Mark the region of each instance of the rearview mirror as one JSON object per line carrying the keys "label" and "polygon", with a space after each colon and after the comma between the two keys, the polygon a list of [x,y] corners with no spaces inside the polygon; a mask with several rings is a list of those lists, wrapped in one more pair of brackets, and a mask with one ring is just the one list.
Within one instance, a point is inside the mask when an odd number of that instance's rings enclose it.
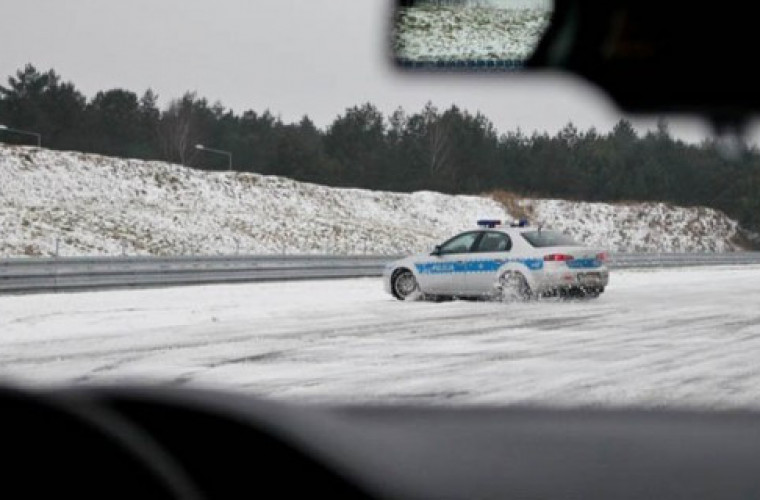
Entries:
{"label": "rearview mirror", "polygon": [[729,137],[740,137],[751,118],[760,113],[760,77],[753,66],[757,24],[751,2],[717,6],[711,2],[660,2],[636,0],[616,0],[608,3],[593,0],[394,0],[395,8],[391,36],[394,59],[401,68],[466,71],[498,71],[528,68],[558,70],[580,76],[604,91],[625,113],[698,114],[712,121],[717,133]]}
{"label": "rearview mirror", "polygon": [[549,25],[554,5],[552,0],[398,0],[393,23],[393,50],[396,62],[403,67],[520,69],[532,54]]}

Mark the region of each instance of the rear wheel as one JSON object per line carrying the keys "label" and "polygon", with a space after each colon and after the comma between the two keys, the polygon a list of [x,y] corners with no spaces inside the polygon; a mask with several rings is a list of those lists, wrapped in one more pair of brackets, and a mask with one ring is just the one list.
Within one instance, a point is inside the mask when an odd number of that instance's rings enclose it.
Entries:
{"label": "rear wheel", "polygon": [[532,294],[526,279],[521,273],[514,271],[506,271],[499,279],[499,283],[498,287],[500,292],[500,299],[504,302],[519,302],[529,300]]}
{"label": "rear wheel", "polygon": [[565,289],[559,289],[559,298],[566,300],[572,300],[574,299],[583,300],[597,299],[604,290],[604,288],[592,287],[572,287]]}
{"label": "rear wheel", "polygon": [[392,294],[399,300],[405,301],[412,300],[418,300],[422,298],[422,294],[417,281],[413,273],[407,269],[400,269],[394,273],[391,282],[391,286]]}
{"label": "rear wheel", "polygon": [[604,290],[604,288],[584,288],[583,290],[585,294],[584,297],[585,298],[591,299],[595,299],[599,297]]}

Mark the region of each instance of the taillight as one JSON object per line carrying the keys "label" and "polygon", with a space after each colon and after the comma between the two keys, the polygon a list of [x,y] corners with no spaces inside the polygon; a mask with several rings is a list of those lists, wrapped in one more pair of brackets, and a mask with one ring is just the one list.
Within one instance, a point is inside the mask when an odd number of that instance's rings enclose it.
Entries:
{"label": "taillight", "polygon": [[574,258],[573,256],[565,254],[550,254],[545,256],[544,257],[544,261],[551,262],[563,262],[573,260]]}
{"label": "taillight", "polygon": [[604,252],[597,254],[596,259],[604,263],[608,261],[609,257],[608,253],[607,252]]}

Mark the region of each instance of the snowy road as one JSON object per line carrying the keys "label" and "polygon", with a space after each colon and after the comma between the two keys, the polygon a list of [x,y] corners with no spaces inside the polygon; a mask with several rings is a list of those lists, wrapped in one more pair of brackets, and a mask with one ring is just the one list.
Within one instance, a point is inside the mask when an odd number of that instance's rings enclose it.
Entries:
{"label": "snowy road", "polygon": [[0,297],[0,377],[33,383],[105,383],[147,379],[159,383],[221,386],[264,396],[312,401],[450,403],[539,403],[597,405],[694,405],[714,407],[760,407],[760,267],[615,272],[608,293],[597,301],[519,305],[488,303],[398,303],[383,294],[378,279],[281,283],[10,297]]}

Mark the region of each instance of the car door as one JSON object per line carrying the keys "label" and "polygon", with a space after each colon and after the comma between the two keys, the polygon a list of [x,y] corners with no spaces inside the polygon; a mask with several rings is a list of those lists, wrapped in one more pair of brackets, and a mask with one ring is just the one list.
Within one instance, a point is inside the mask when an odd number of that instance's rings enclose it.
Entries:
{"label": "car door", "polygon": [[509,259],[512,246],[512,241],[508,234],[498,231],[485,231],[471,251],[470,270],[468,274],[468,286],[471,292],[477,294],[487,294],[493,292],[498,270],[505,261]]}
{"label": "car door", "polygon": [[437,294],[449,294],[453,295],[467,293],[467,263],[470,252],[475,245],[482,232],[478,231],[472,231],[457,235],[438,247],[438,251],[415,263],[422,287],[425,292]]}

